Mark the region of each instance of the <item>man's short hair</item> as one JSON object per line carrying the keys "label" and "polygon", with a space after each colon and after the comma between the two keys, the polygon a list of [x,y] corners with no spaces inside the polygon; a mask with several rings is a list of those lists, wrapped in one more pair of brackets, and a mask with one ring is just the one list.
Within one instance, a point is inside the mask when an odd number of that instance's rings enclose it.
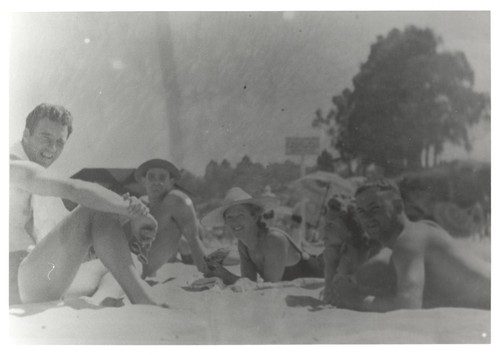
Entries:
{"label": "man's short hair", "polygon": [[401,194],[397,184],[390,180],[385,178],[381,178],[383,179],[380,179],[369,181],[365,183],[358,188],[355,193],[355,196],[357,196],[363,192],[370,189],[374,188],[378,190],[379,191],[391,191],[395,193],[399,196],[401,196]]}
{"label": "man's short hair", "polygon": [[63,125],[68,127],[68,138],[72,132],[72,122],[73,118],[70,112],[65,108],[63,106],[43,103],[35,107],[28,115],[26,119],[26,123],[25,127],[29,130],[30,134],[33,134],[35,128],[39,121],[45,118],[47,118],[53,122],[57,122]]}

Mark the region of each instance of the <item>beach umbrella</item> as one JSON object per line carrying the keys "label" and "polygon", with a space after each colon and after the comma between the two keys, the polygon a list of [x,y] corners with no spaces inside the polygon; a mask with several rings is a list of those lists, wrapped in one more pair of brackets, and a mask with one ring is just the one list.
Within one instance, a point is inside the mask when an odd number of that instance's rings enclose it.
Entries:
{"label": "beach umbrella", "polygon": [[133,168],[83,168],[71,177],[77,179],[97,183],[119,194],[129,193],[132,195],[139,196],[145,193],[143,188],[135,179],[134,175],[135,169]]}
{"label": "beach umbrella", "polygon": [[317,210],[315,214],[317,215],[316,222],[312,224],[316,226],[319,222],[323,208],[330,197],[336,194],[348,196],[352,196],[355,191],[355,185],[350,181],[341,177],[337,174],[323,171],[318,171],[304,176],[296,180],[289,184],[290,188],[304,198],[305,198],[317,205]]}
{"label": "beach umbrella", "polygon": [[[134,176],[135,168],[84,168],[71,176],[71,178],[77,179],[98,184],[121,195],[128,193],[137,197],[143,195],[145,192],[143,187],[135,180]],[[77,205],[76,203],[63,199],[64,204],[68,210],[74,209]]]}
{"label": "beach umbrella", "polygon": [[339,176],[338,174],[321,171],[317,171],[300,178],[290,183],[289,187],[293,190],[298,192],[302,196],[317,201],[322,201],[326,197],[335,194],[342,194],[348,196],[353,195],[355,187],[352,182]]}

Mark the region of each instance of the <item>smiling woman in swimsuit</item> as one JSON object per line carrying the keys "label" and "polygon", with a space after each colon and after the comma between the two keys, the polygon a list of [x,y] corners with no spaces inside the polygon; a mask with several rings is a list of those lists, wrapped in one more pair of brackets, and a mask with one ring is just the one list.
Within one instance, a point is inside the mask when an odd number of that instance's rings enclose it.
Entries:
{"label": "smiling woman in swimsuit", "polygon": [[241,277],[234,275],[217,263],[210,264],[211,271],[206,276],[210,277],[215,276],[219,277],[227,284],[232,284],[240,278],[247,278],[253,281],[257,281],[257,274],[266,282],[289,281],[297,278],[310,277],[323,277],[323,261],[322,256],[312,256],[302,251],[290,237],[287,233],[277,228],[269,228],[262,220],[262,213],[278,206],[277,199],[269,197],[253,198],[240,188],[236,187],[229,190],[224,201],[223,205],[207,214],[201,221],[205,226],[210,227],[225,225],[238,241],[238,249],[241,261]]}

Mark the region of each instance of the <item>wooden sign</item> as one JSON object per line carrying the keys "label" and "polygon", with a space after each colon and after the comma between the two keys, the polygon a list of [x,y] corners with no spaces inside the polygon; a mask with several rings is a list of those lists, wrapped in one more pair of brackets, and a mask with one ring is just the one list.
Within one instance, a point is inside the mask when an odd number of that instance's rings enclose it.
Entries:
{"label": "wooden sign", "polygon": [[285,144],[285,155],[315,155],[319,154],[319,137],[286,137]]}

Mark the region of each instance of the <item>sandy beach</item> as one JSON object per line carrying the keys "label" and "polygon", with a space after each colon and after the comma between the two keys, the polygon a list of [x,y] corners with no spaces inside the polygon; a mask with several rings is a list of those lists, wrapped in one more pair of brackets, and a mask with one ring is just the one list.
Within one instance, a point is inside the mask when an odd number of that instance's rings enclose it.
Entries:
{"label": "sandy beach", "polygon": [[[201,291],[194,291],[188,286],[200,277],[194,266],[172,263],[164,266],[159,272],[158,283],[153,287],[156,292],[163,292],[169,295],[169,309],[126,304],[121,307],[98,307],[91,304],[83,297],[59,302],[10,306],[10,339],[13,344],[128,344],[153,345],[170,344],[414,344],[471,344],[490,343],[490,311],[456,308],[445,308],[426,310],[402,310],[383,314],[358,312],[324,307],[318,299],[324,281],[318,279],[301,279],[286,283],[269,285],[247,290],[215,287]],[[234,272],[239,266],[232,266]]]}

